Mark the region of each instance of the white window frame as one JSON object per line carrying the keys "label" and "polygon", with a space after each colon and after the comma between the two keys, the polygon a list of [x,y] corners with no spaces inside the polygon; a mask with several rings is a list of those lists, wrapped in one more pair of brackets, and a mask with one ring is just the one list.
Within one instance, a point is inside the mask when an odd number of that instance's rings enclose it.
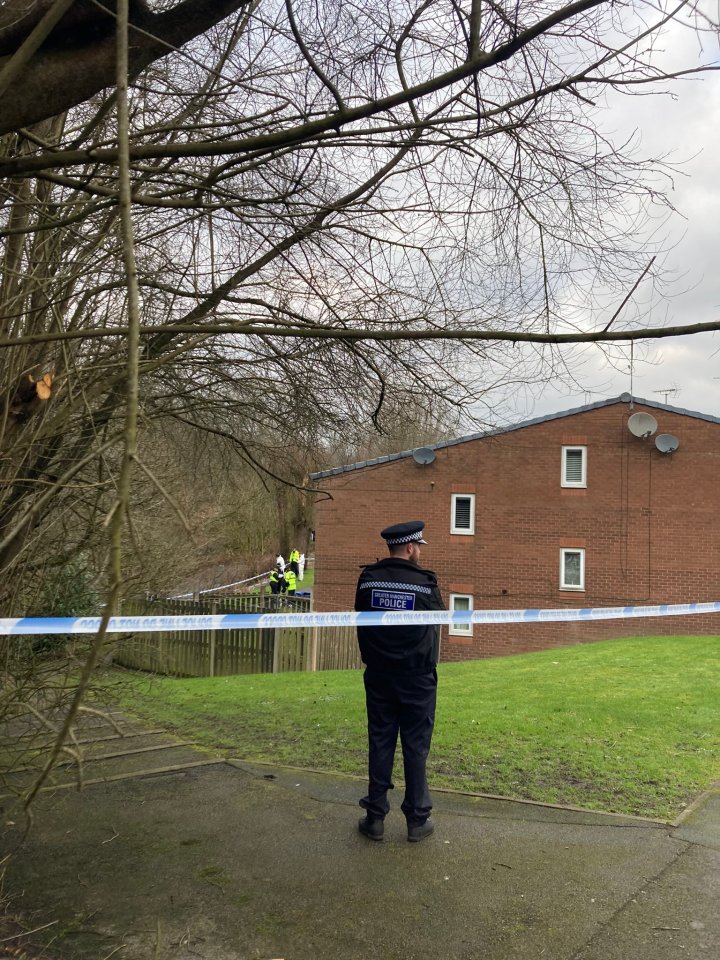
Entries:
{"label": "white window frame", "polygon": [[[459,493],[451,495],[451,534],[468,535],[472,536],[475,532],[475,495],[467,493]],[[470,524],[469,528],[458,528],[456,524],[456,508],[458,499],[470,500]]]}
{"label": "white window frame", "polygon": [[[583,445],[563,445],[561,459],[561,487],[566,488],[587,488],[587,447]],[[582,477],[580,481],[567,479],[567,453],[570,451],[581,451],[582,457]]]}
{"label": "white window frame", "polygon": [[[454,636],[473,636],[473,623],[463,624],[451,623],[449,626],[449,635]],[[473,602],[473,596],[469,594],[453,593],[449,593],[449,607],[450,611],[456,610],[455,601],[460,598],[468,601],[468,609],[472,611],[474,609]]]}
{"label": "white window frame", "polygon": [[[566,547],[560,549],[560,589],[565,590],[583,592],[585,591],[585,548]],[[568,584],[566,581],[566,554],[578,554],[580,558],[580,584]]]}

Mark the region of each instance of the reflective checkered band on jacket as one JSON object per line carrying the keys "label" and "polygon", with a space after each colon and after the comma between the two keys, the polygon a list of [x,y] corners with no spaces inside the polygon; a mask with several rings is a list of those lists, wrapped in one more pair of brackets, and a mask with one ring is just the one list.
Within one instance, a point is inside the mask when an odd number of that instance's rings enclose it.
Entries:
{"label": "reflective checkered band on jacket", "polygon": [[398,545],[404,543],[417,541],[422,539],[422,531],[417,531],[417,532],[401,537],[389,539],[385,540],[388,545]]}
{"label": "reflective checkered band on jacket", "polygon": [[432,587],[402,583],[382,581],[373,581],[369,582],[361,583],[359,587],[360,590],[373,588],[391,590],[402,590],[428,594],[432,594]]}

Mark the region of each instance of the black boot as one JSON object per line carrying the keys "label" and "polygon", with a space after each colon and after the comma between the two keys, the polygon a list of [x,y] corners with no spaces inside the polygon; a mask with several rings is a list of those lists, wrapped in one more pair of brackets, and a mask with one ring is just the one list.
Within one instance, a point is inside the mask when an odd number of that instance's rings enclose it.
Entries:
{"label": "black boot", "polygon": [[421,841],[432,834],[434,831],[434,822],[429,818],[425,821],[418,824],[408,824],[408,841],[413,842],[417,842]]}
{"label": "black boot", "polygon": [[384,834],[384,820],[374,819],[367,815],[358,821],[358,831],[369,839],[376,841],[382,841]]}

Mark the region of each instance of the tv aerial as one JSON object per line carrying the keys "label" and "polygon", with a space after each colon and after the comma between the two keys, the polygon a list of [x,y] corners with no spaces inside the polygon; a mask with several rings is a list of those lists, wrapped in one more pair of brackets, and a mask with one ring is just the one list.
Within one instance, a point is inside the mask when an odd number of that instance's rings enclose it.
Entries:
{"label": "tv aerial", "polygon": [[679,446],[679,439],[675,436],[671,434],[659,434],[656,438],[655,445],[659,452],[665,454],[670,454],[676,451]]}
{"label": "tv aerial", "polygon": [[662,394],[664,397],[664,403],[667,404],[669,396],[677,396],[679,392],[679,388],[676,386],[674,386],[669,388],[665,388],[653,391],[656,394]]}
{"label": "tv aerial", "polygon": [[631,415],[628,420],[628,427],[632,435],[641,439],[646,439],[656,432],[657,428],[657,420],[650,414],[642,412],[638,412]]}
{"label": "tv aerial", "polygon": [[415,462],[420,465],[430,465],[436,458],[436,453],[429,447],[420,447],[413,450],[412,455]]}

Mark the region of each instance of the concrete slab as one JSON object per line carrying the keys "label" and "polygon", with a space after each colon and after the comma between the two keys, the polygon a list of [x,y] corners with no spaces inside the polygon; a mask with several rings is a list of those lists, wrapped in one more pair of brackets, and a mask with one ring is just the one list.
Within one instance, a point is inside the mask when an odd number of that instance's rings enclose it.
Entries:
{"label": "concrete slab", "polygon": [[716,958],[720,952],[720,851],[693,845],[683,850],[667,868],[643,886],[577,956],[577,960],[627,960],[631,957],[650,958],[657,960],[677,960],[681,958]]}
{"label": "concrete slab", "polygon": [[[165,733],[160,732],[153,734],[140,734],[124,737],[101,737],[97,739],[78,741],[71,744],[72,749],[80,755],[83,763],[95,762],[99,760],[144,753],[151,753],[180,745],[189,745],[177,739],[171,738]],[[6,772],[14,773],[27,769],[41,769],[44,752],[42,757],[22,758],[23,766]],[[76,765],[76,759],[62,759],[55,765],[61,768]]]}
{"label": "concrete slab", "polygon": [[[100,712],[81,712],[73,725],[73,729],[78,738],[125,734],[142,733],[148,732],[147,725],[112,710],[104,710]],[[16,744],[20,740],[27,739],[35,743],[51,743],[54,738],[45,727],[40,727],[36,718],[31,716],[20,719],[6,720],[0,727],[0,747]],[[57,710],[45,712],[45,718],[59,727],[65,719],[64,711]]]}
{"label": "concrete slab", "polygon": [[[663,830],[667,824],[658,820],[592,811],[570,807],[563,807],[531,802],[514,801],[433,788],[434,801],[442,805],[443,810],[465,816],[477,816],[510,820],[521,819],[563,823],[606,824],[610,823],[620,826],[651,826]],[[227,762],[258,777],[295,790],[299,790],[316,799],[354,804],[365,791],[365,778],[346,776],[342,777],[322,771],[310,771],[245,760],[228,759]],[[399,803],[402,790],[401,786],[397,794]]]}
{"label": "concrete slab", "polygon": [[694,808],[691,812],[671,834],[676,838],[700,844],[720,852],[720,790],[715,790],[708,793],[700,806]]}
{"label": "concrete slab", "polygon": [[[26,893],[19,905],[58,920],[55,950],[71,960],[98,960],[119,947],[118,958],[163,960],[205,957],[209,960],[332,960],[361,957],[365,960],[487,960],[581,960],[705,958],[720,950],[720,931],[709,907],[718,894],[716,851],[676,836],[661,824],[435,793],[437,833],[421,844],[408,844],[398,801],[386,825],[386,842],[371,843],[357,833],[359,783],[346,778],[269,768],[224,764],[92,786],[85,790],[40,797],[36,811],[36,826],[9,868],[6,882]],[[18,823],[4,836],[5,849],[21,838]]]}
{"label": "concrete slab", "polygon": [[[191,763],[201,758],[203,754],[189,746],[179,745],[174,742],[168,742],[151,751],[132,752],[132,748],[128,751],[110,751],[116,755],[107,756],[86,756],[83,763],[82,781],[111,780],[121,774],[131,775],[141,773],[151,768],[174,766]],[[38,772],[37,768],[29,769],[25,768],[16,772],[8,772],[3,775],[4,793],[19,794],[30,787],[34,782]],[[51,772],[44,789],[52,787],[61,788],[78,785],[79,779],[76,766],[57,765]]]}

